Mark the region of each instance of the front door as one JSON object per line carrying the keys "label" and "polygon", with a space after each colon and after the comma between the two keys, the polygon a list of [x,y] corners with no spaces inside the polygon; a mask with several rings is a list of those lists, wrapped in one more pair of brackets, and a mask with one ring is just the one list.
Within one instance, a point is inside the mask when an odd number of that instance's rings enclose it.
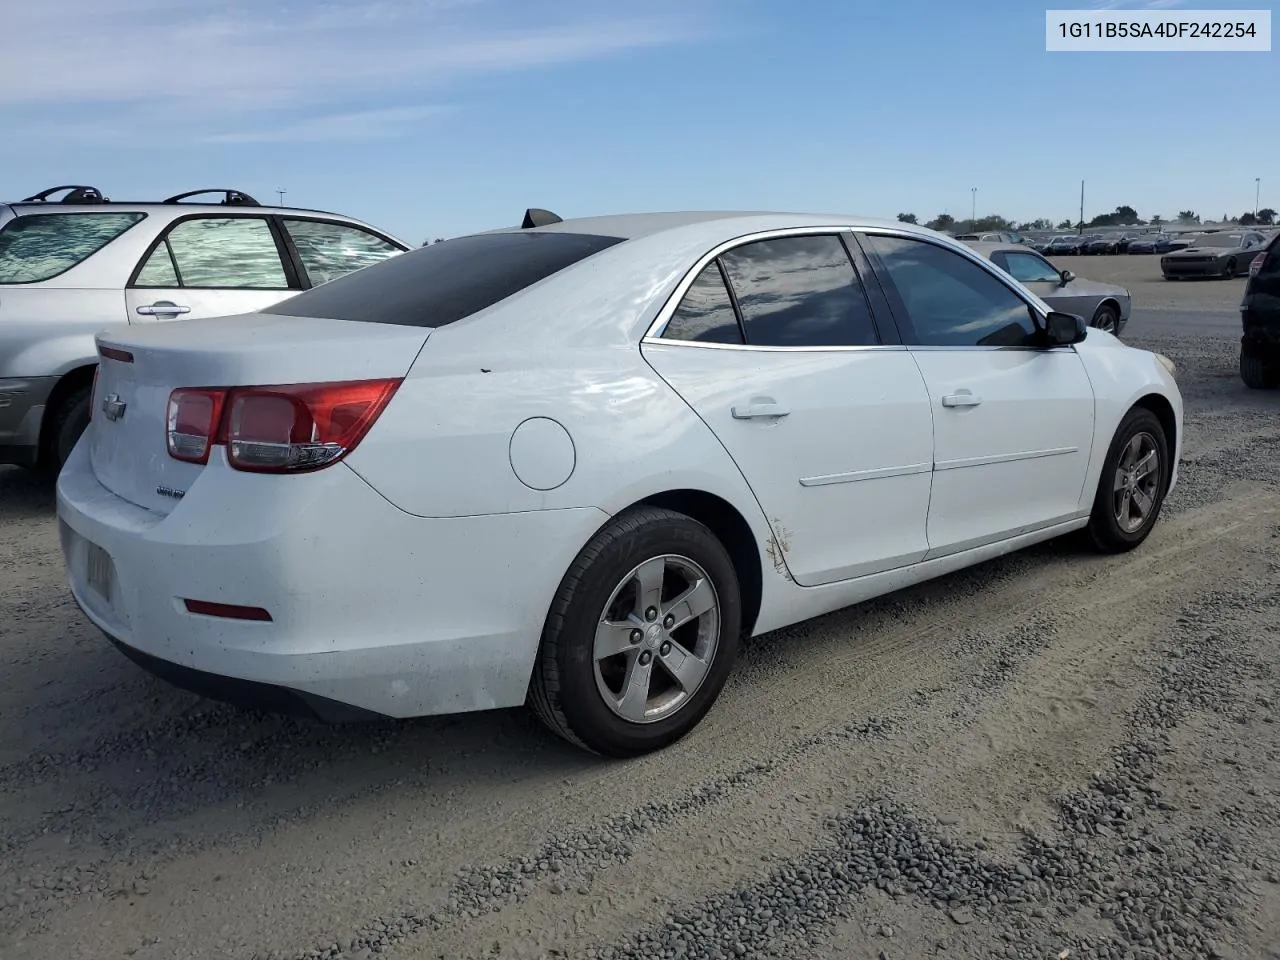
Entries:
{"label": "front door", "polygon": [[1082,515],[1083,484],[1090,460],[1094,422],[1094,400],[1091,383],[1074,348],[1037,348],[1029,304],[991,268],[929,240],[885,233],[865,235],[863,241],[877,258],[904,338],[928,388],[932,408],[935,440],[933,480],[927,527],[931,558],[1011,537]]}
{"label": "front door", "polygon": [[920,373],[904,347],[882,344],[860,279],[838,234],[811,235],[755,240],[726,251],[702,270],[657,340],[644,343],[643,356],[711,428],[741,470],[764,511],[774,535],[774,562],[805,587],[882,571],[922,560],[928,548],[925,532],[933,448],[929,400]]}
{"label": "front door", "polygon": [[142,323],[224,316],[261,310],[299,292],[300,284],[294,271],[288,268],[271,221],[261,216],[199,215],[176,221],[144,257],[125,293],[129,323]]}

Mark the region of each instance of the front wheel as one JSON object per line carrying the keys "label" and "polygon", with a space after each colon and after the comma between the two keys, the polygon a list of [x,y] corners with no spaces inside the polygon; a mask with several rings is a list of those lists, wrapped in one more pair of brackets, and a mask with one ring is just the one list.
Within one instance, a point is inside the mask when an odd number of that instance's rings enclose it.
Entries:
{"label": "front wheel", "polygon": [[1233,259],[1229,259],[1223,269],[1222,275],[1224,279],[1232,279],[1236,277],[1237,273],[1237,262]]}
{"label": "front wheel", "polygon": [[1146,539],[1158,518],[1171,472],[1169,445],[1163,426],[1154,413],[1144,407],[1135,407],[1125,416],[1115,434],[1104,461],[1087,532],[1094,546],[1101,552],[1116,553],[1132,550]]}
{"label": "front wheel", "polygon": [[736,657],[741,627],[740,584],[728,552],[708,528],[689,517],[666,509],[643,507],[619,515],[584,547],[562,580],[546,621],[528,697],[532,710],[556,734],[595,753],[618,758],[638,756],[673,744],[696,726],[719,696]]}

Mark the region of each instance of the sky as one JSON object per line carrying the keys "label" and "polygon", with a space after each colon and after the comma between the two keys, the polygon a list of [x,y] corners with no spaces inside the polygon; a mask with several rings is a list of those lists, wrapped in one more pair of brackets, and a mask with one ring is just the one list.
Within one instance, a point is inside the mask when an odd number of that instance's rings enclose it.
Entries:
{"label": "sky", "polygon": [[760,209],[864,214],[968,217],[977,187],[976,212],[1023,220],[1076,218],[1084,179],[1086,219],[1122,204],[1169,219],[1188,207],[1207,219],[1252,210],[1259,176],[1263,206],[1280,207],[1280,133],[1269,106],[1280,71],[1280,53],[1046,53],[1045,8],[1267,9],[1260,0],[883,0],[224,0],[13,0],[0,6],[0,199],[15,199],[59,183],[90,183],[115,199],[154,199],[200,187],[237,188],[269,202],[332,210],[365,219],[411,243],[518,223],[527,206],[547,207],[564,217],[651,210]]}

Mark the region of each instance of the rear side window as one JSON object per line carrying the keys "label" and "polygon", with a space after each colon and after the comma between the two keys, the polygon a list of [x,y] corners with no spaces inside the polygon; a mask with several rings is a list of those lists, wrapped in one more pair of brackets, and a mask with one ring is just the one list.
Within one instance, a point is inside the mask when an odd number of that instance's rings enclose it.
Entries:
{"label": "rear side window", "polygon": [[833,234],[779,238],[748,243],[725,253],[721,259],[741,309],[748,344],[767,346],[857,346],[877,344],[878,339],[865,293],[841,240]]}
{"label": "rear side window", "polygon": [[145,214],[138,212],[87,212],[85,213],[37,214],[22,216],[8,222],[0,231],[0,284],[32,283],[50,279],[68,271],[108,244],[144,218]]}
{"label": "rear side window", "polygon": [[310,220],[284,219],[283,224],[292,239],[312,285],[317,286],[403,252],[401,248],[363,229],[347,224]]}
{"label": "rear side window", "polygon": [[622,238],[571,233],[529,231],[474,235],[431,244],[384,260],[331,281],[271,307],[268,312],[278,315],[312,317],[438,328],[478,312],[594,254],[622,242]]}

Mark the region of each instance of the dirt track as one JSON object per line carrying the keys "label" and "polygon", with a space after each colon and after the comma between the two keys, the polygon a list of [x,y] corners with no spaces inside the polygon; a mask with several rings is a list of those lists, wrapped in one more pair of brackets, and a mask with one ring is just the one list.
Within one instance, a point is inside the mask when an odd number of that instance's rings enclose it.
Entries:
{"label": "dirt track", "polygon": [[[1149,308],[1134,319],[1129,340],[1173,356],[1188,407],[1182,481],[1151,540],[1133,555],[1104,559],[1054,543],[751,642],[718,706],[691,738],[662,754],[629,763],[599,763],[552,739],[521,711],[340,729],[241,712],[180,693],[140,673],[90,629],[64,591],[50,496],[22,473],[0,469],[0,958],[338,958],[763,956],[841,958],[1280,957],[1280,395],[1248,393],[1238,380],[1231,332],[1198,336]],[[1229,313],[1239,298],[1238,283],[1179,285],[1157,309]],[[1108,280],[1087,258],[1074,258],[1073,271]]]}

